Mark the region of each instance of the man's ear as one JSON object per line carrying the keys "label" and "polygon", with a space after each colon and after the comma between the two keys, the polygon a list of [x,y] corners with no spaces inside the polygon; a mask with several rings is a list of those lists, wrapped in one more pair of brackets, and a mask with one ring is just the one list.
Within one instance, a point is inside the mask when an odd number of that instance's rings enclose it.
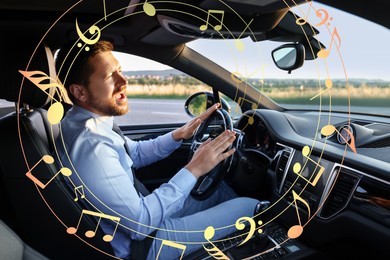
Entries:
{"label": "man's ear", "polygon": [[69,87],[69,89],[74,98],[78,101],[82,103],[84,103],[87,101],[88,97],[88,93],[86,87],[82,85],[78,84],[71,84]]}

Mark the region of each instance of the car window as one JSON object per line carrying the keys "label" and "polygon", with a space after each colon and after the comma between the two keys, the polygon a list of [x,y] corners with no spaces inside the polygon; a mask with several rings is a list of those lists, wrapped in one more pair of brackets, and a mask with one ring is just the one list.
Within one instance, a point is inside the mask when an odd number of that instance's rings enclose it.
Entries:
{"label": "car window", "polygon": [[5,115],[9,114],[11,112],[15,111],[15,104],[14,102],[10,102],[6,100],[2,99],[0,99],[0,118]]}
{"label": "car window", "polygon": [[[163,64],[144,58],[137,56],[119,52],[114,52],[114,56],[118,59],[122,67],[122,71],[128,82],[128,86],[127,93],[129,101],[129,112],[125,115],[116,117],[116,120],[119,125],[136,125],[180,123],[186,123],[191,117],[185,112],[184,107],[185,100],[191,95],[197,92],[204,91],[212,92],[212,88],[197,79],[180,71]],[[230,104],[232,108],[236,107],[231,100],[227,100]],[[233,114],[240,114],[240,110],[234,109]]]}
{"label": "car window", "polygon": [[[305,21],[313,25],[319,32],[314,38],[323,43],[328,52],[322,52],[322,56],[314,60],[306,60],[301,68],[293,71],[289,74],[285,71],[278,69],[274,64],[271,57],[272,50],[286,43],[275,41],[254,41],[249,37],[240,39],[208,40],[196,40],[188,43],[187,46],[202,54],[226,69],[234,75],[242,78],[285,108],[295,109],[326,110],[390,115],[390,78],[388,62],[390,58],[390,50],[387,45],[390,41],[390,33],[389,29],[369,21],[319,3],[310,3],[291,8],[301,23]],[[352,23],[355,29],[351,28]]]}

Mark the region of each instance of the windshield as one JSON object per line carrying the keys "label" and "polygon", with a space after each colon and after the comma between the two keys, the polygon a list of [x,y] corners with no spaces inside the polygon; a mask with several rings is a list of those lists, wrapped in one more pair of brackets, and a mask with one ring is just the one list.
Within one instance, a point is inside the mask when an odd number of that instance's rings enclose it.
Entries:
{"label": "windshield", "polygon": [[388,61],[390,60],[390,51],[388,47],[390,40],[390,34],[387,28],[358,17],[318,3],[300,5],[290,10],[300,17],[306,17],[306,21],[312,25],[320,32],[315,38],[325,45],[327,52],[321,52],[321,57],[314,60],[305,60],[303,66],[290,73],[277,68],[272,61],[271,51],[285,43],[273,41],[259,41],[255,42],[249,37],[238,40],[196,40],[186,45],[207,57],[259,90],[287,109],[304,109],[328,111],[338,111],[390,115],[390,77]]}

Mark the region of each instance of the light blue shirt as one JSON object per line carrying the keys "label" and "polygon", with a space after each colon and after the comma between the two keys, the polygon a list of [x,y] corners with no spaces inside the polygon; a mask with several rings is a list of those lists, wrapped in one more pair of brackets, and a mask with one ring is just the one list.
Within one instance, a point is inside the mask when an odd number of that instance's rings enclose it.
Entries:
{"label": "light blue shirt", "polygon": [[[163,221],[182,208],[184,202],[196,182],[196,178],[185,168],[181,169],[169,182],[162,185],[147,196],[141,198],[133,186],[134,182],[131,167],[138,168],[145,166],[164,158],[171,154],[181,143],[174,140],[171,132],[152,140],[135,142],[126,137],[131,156],[127,155],[124,145],[124,141],[117,133],[112,130],[114,118],[95,114],[79,107],[75,106],[66,114],[61,123],[61,131],[56,143],[60,165],[70,168],[72,172],[68,179],[72,189],[82,185],[85,193],[85,199],[81,200],[88,210],[105,214],[100,224],[105,234],[114,235],[111,244],[117,257],[129,258],[131,239],[140,240],[161,226]],[[116,222],[112,221],[108,216],[120,217],[119,228],[115,232]],[[160,173],[156,172],[156,177]]]}

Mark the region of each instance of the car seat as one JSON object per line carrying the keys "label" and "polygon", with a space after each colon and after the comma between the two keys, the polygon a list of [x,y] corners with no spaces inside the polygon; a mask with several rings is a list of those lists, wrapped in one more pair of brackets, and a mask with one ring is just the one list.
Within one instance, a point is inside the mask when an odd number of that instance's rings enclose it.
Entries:
{"label": "car seat", "polygon": [[49,259],[38,252],[22,241],[16,233],[12,230],[0,219],[0,259],[15,260],[27,259],[30,260],[47,260]]}
{"label": "car seat", "polygon": [[[1,41],[0,46],[1,57],[0,66],[1,73],[0,80],[0,98],[15,102],[16,106],[15,111],[0,118],[0,138],[1,142],[0,157],[0,205],[1,209],[0,218],[17,233],[22,240],[33,248],[51,259],[112,259],[113,253],[111,245],[102,239],[104,235],[100,229],[95,218],[87,216],[81,218],[83,208],[79,201],[75,202],[75,193],[65,183],[63,174],[58,174],[61,169],[55,163],[51,163],[48,159],[54,148],[53,141],[59,133],[59,125],[50,120],[50,114],[61,113],[61,108],[66,108],[65,96],[61,98],[59,87],[41,88],[37,86],[56,85],[55,81],[56,77],[52,52],[48,47],[41,43],[34,52],[31,38],[28,44],[25,40],[13,38],[6,41]],[[80,219],[79,230],[74,234],[67,234],[67,228],[76,226]],[[92,238],[88,238],[84,235],[85,230],[96,230],[96,235]],[[57,107],[53,111],[53,99],[58,101]],[[25,77],[29,71],[31,79],[35,79],[35,83]],[[61,115],[54,116],[60,119]]]}

